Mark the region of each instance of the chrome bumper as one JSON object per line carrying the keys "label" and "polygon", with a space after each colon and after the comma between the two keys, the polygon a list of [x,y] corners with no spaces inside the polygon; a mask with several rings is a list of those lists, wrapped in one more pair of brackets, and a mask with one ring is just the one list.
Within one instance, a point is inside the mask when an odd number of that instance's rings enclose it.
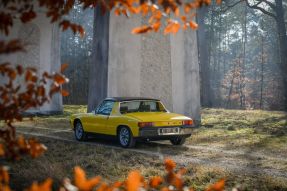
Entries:
{"label": "chrome bumper", "polygon": [[[189,137],[191,135],[193,127],[180,127],[176,126],[178,127],[155,127],[141,128],[139,131],[139,135],[138,137],[148,138],[151,137],[160,137],[165,138],[163,137],[180,136],[178,135],[183,136]],[[160,130],[166,128],[179,128],[179,131],[175,133],[164,134],[164,135],[160,133]]]}

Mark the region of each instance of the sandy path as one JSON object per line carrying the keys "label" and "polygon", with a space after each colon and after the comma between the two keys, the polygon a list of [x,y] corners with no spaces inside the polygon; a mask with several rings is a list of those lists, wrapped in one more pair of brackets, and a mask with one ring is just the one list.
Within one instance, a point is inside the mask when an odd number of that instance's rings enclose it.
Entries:
{"label": "sandy path", "polygon": [[181,147],[172,146],[167,142],[160,142],[142,143],[134,149],[125,149],[120,147],[116,142],[112,143],[101,142],[92,140],[87,142],[79,142],[74,139],[73,131],[69,129],[51,129],[40,127],[25,128],[21,127],[16,131],[21,134],[38,137],[42,137],[50,139],[72,143],[83,144],[102,147],[111,148],[118,150],[126,150],[133,152],[159,157],[161,160],[167,157],[171,158],[181,165],[196,164],[212,167],[218,167],[230,172],[253,174],[265,174],[271,176],[285,178],[287,179],[287,159],[281,157],[267,156],[262,153],[251,153],[241,150],[232,151],[210,146],[194,145],[185,145]]}

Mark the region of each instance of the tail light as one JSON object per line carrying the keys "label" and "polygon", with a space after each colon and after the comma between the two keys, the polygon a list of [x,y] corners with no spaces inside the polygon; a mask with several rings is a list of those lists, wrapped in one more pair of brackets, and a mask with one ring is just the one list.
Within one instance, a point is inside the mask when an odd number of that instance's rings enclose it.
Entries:
{"label": "tail light", "polygon": [[150,127],[154,126],[154,123],[152,122],[138,122],[138,126],[141,128],[146,127]]}
{"label": "tail light", "polygon": [[185,120],[181,123],[184,125],[189,125],[189,126],[193,124],[193,120]]}

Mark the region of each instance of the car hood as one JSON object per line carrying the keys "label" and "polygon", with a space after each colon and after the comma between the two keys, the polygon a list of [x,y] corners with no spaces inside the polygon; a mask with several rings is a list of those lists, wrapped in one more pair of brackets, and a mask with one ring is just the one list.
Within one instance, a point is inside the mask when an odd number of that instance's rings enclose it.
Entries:
{"label": "car hood", "polygon": [[174,113],[156,112],[136,112],[134,113],[129,113],[125,114],[125,115],[136,119],[145,122],[161,121],[165,121],[182,120],[187,120],[191,119],[191,118],[178,114]]}

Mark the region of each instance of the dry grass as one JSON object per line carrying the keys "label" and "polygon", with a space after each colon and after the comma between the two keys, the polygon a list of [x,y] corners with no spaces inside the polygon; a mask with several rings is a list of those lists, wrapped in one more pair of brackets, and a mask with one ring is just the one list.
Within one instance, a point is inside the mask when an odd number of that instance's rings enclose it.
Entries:
{"label": "dry grass", "polygon": [[[286,113],[278,112],[256,111],[246,111],[215,109],[204,109],[202,115],[203,127],[197,130],[192,138],[188,140],[187,146],[201,146],[209,148],[223,149],[227,151],[244,151],[243,154],[234,155],[227,156],[220,152],[209,150],[198,150],[187,147],[174,147],[169,144],[151,143],[143,143],[138,145],[136,149],[142,151],[160,152],[161,156],[136,153],[128,149],[124,150],[116,147],[107,147],[99,145],[91,145],[41,138],[41,141],[48,147],[48,151],[42,156],[36,159],[24,158],[20,161],[4,163],[10,166],[12,188],[19,190],[30,185],[33,180],[41,181],[48,177],[52,177],[55,181],[55,186],[60,184],[63,177],[68,177],[72,178],[73,167],[79,165],[87,171],[88,176],[100,175],[107,181],[123,180],[131,169],[137,169],[141,171],[144,176],[152,176],[164,173],[162,156],[170,156],[180,159],[179,166],[187,168],[187,174],[185,178],[188,185],[193,187],[198,190],[203,190],[207,185],[224,177],[227,179],[227,186],[229,189],[233,187],[240,186],[244,190],[287,190],[287,183],[286,178],[274,174],[274,176],[256,172],[252,173],[246,169],[232,170],[224,167],[225,161],[229,163],[232,159],[238,165],[244,164],[249,169],[263,168],[272,170],[287,171],[287,161],[280,159],[286,157],[287,150],[286,145],[287,141],[286,126]],[[68,118],[72,113],[85,112],[86,106],[65,106],[65,110],[64,115],[44,117],[35,117],[33,122],[26,120],[16,124],[21,131],[36,132],[52,135],[65,138],[73,139],[72,132],[55,133],[46,129],[37,129],[37,127],[56,129],[70,129]],[[116,141],[104,141],[92,140],[91,143],[103,143],[107,145],[117,146]],[[264,158],[249,158],[249,153],[256,152],[258,154],[263,154]],[[192,160],[200,160],[200,163],[192,162]]]}
{"label": "dry grass", "polygon": [[195,132],[193,138],[189,142],[190,144],[211,145],[221,147],[231,150],[236,149],[241,149],[261,151],[267,153],[272,153],[276,155],[284,153],[287,153],[287,116],[285,112],[253,110],[250,111],[242,110],[207,109],[202,110],[202,127]]}

